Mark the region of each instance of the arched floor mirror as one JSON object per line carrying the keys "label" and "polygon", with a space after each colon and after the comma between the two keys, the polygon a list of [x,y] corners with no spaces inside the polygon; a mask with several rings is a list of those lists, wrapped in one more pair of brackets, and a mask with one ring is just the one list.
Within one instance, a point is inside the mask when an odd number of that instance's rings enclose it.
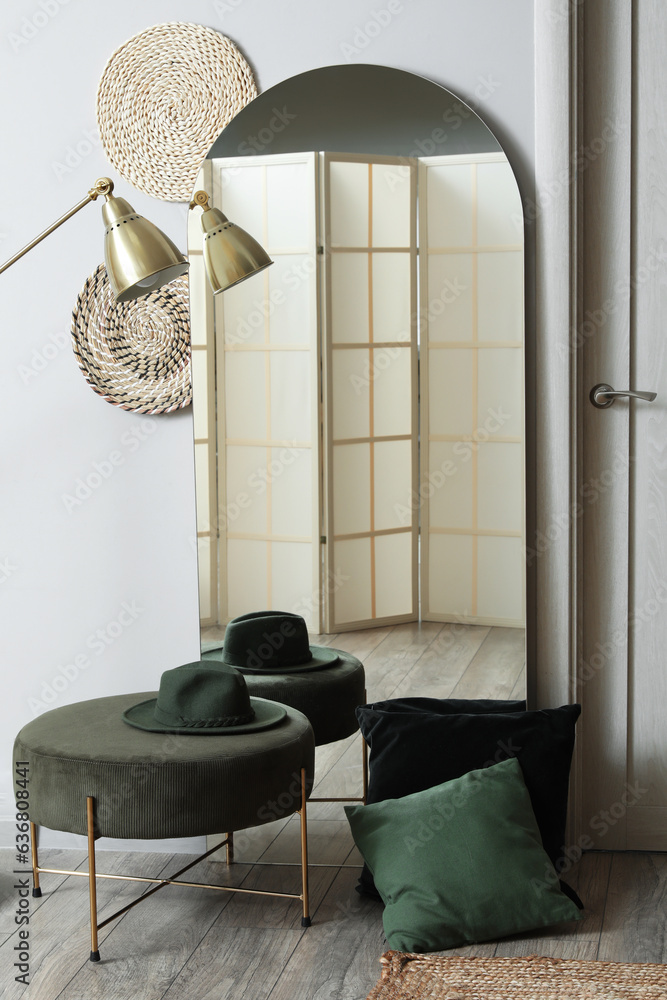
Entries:
{"label": "arched floor mirror", "polygon": [[[311,632],[342,646],[341,635],[381,628],[408,637],[418,622],[428,654],[458,650],[467,662],[456,693],[462,696],[523,697],[525,650],[524,296],[523,218],[518,188],[508,160],[487,125],[453,93],[413,74],[376,65],[344,65],[315,70],[282,82],[253,101],[221,132],[202,167],[197,185],[209,192],[213,204],[260,241],[274,261],[272,267],[213,298],[204,274],[199,213],[191,213],[189,238],[201,614],[204,641],[220,639],[230,617],[267,608],[303,614]],[[478,677],[484,666],[497,673],[496,682]]]}

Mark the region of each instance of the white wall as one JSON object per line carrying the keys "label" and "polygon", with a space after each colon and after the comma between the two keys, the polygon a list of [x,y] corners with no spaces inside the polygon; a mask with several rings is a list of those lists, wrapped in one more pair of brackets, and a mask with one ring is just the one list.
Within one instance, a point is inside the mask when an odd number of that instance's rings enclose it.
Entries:
{"label": "white wall", "polygon": [[[1,364],[0,614],[3,694],[0,710],[0,844],[13,844],[12,741],[19,728],[42,710],[91,697],[157,688],[161,671],[199,657],[191,419],[190,411],[147,419],[112,407],[91,391],[78,369],[69,344],[70,314],[81,286],[103,257],[100,205],[90,205],[0,278]],[[336,0],[118,0],[109,8],[91,0],[5,0],[0,8],[0,111],[2,154],[0,161],[0,261],[7,258],[81,198],[98,175],[111,175],[119,193],[185,248],[185,209],[137,193],[109,167],[96,137],[95,96],[99,77],[111,52],[133,34],[155,23],[180,20],[207,24],[234,39],[253,66],[260,91],[306,69],[353,60],[389,65],[430,77],[474,104],[504,145],[526,197],[531,195],[533,154],[533,0]],[[63,499],[116,450],[124,460],[81,504],[69,509]],[[97,639],[128,605],[135,610],[119,636]],[[75,844],[78,840],[47,833],[42,844]]]}

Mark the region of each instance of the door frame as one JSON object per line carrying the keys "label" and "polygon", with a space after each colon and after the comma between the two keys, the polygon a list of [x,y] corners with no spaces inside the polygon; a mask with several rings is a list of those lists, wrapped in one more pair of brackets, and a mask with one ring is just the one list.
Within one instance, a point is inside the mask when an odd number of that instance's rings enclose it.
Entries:
{"label": "door frame", "polygon": [[[593,147],[608,116],[622,115],[631,127],[633,83],[632,3],[610,12],[601,0],[535,0],[535,199],[525,207],[526,226],[534,225],[536,297],[534,367],[526,382],[533,389],[527,404],[535,436],[528,446],[534,472],[532,517],[528,519],[528,581],[536,600],[529,612],[533,638],[527,666],[527,691],[531,707],[554,706],[574,701],[583,702],[572,774],[569,845],[589,840],[589,820],[599,805],[615,801],[623,790],[627,766],[627,646],[616,649],[593,678],[587,665],[595,638],[628,625],[628,588],[618,584],[627,579],[628,475],[622,477],[595,512],[583,505],[586,469],[607,458],[613,444],[611,424],[598,423],[593,436],[587,393],[594,381],[629,380],[631,311],[622,309],[605,322],[605,335],[614,339],[612,376],[602,376],[600,344],[585,322],[621,274],[630,279],[632,160],[631,141],[611,143],[592,168],[582,154]],[[600,846],[616,850],[626,846],[625,822],[622,818]],[[616,422],[614,434],[627,437],[627,428]],[[596,72],[584,73],[584,66],[593,64]],[[586,597],[582,583],[593,589]]]}
{"label": "door frame", "polygon": [[[527,484],[527,592],[535,597],[527,608],[527,653],[526,684],[529,707],[536,708],[568,704],[577,688],[577,667],[580,636],[578,605],[580,527],[575,516],[580,448],[578,432],[578,351],[570,349],[570,330],[576,330],[580,313],[578,261],[580,241],[580,182],[573,162],[580,142],[581,75],[579,54],[582,17],[579,8],[566,0],[536,0],[534,9],[535,69],[535,200],[524,206],[526,228],[532,225],[535,250],[535,347],[527,362],[534,364],[534,372],[527,372],[527,428],[533,427],[532,439],[527,437],[527,468],[534,470],[534,480]],[[583,760],[575,748],[571,785],[567,843],[574,844],[582,825]],[[579,719],[579,738],[587,722]]]}
{"label": "door frame", "polygon": [[579,139],[578,9],[566,0],[535,0],[535,197],[523,206],[527,228],[533,226],[535,251],[535,322],[534,371],[527,379],[527,425],[535,430],[527,446],[534,477],[531,490],[533,503],[527,526],[527,554],[528,592],[535,592],[535,600],[527,615],[534,620],[527,666],[528,699],[534,707],[565,704],[576,687],[577,617],[577,518],[570,515],[576,498],[578,446],[577,433],[577,351],[570,350],[570,329],[576,329],[578,312],[579,181],[572,161]]}

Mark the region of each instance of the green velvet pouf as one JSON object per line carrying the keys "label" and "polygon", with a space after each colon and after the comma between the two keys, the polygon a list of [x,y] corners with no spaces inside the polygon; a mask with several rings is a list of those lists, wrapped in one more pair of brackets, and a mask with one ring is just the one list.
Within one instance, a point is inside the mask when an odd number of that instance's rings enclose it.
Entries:
{"label": "green velvet pouf", "polygon": [[29,722],[19,733],[14,744],[14,761],[27,761],[30,819],[38,826],[79,834],[86,834],[86,797],[95,797],[95,836],[138,839],[180,838],[235,831],[259,825],[293,814],[300,806],[300,768],[306,768],[308,794],[313,782],[315,740],[308,719],[297,710],[288,707],[285,719],[263,731],[210,736],[177,735],[147,732],[125,724],[121,715],[129,707],[156,696],[156,691],[93,699],[54,709]]}
{"label": "green velvet pouf", "polygon": [[[365,692],[365,674],[363,664],[355,656],[336,649],[340,660],[328,668],[296,673],[243,673],[250,696],[266,698],[291,706],[304,714],[312,725],[317,746],[343,739],[357,732],[359,727],[354,710],[366,701]],[[202,660],[222,661],[223,643],[205,643],[202,652]]]}

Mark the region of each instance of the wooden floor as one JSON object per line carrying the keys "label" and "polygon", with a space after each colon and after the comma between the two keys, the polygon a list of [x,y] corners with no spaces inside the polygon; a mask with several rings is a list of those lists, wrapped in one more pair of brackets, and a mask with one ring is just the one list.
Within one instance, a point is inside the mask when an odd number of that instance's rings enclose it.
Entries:
{"label": "wooden floor", "polygon": [[[14,855],[5,850],[0,911],[0,994],[7,1000],[22,997],[37,1000],[228,1000],[363,1000],[379,976],[379,959],[385,948],[380,904],[358,896],[354,889],[360,864],[340,805],[312,804],[309,809],[310,876],[312,928],[301,929],[299,902],[168,886],[100,932],[101,963],[89,963],[88,896],[85,878],[44,875],[42,899],[30,899],[30,986],[14,982],[17,938]],[[506,698],[523,691],[523,633],[518,630],[427,623],[323,637],[320,642],[348,650],[365,661],[369,700],[414,695]],[[453,953],[508,956],[532,954],[589,959],[666,962],[667,855],[629,854],[587,854],[568,877],[586,903],[586,919],[553,932],[474,946]],[[237,835],[237,862],[229,872],[223,863],[207,861],[184,876],[194,881],[215,882],[298,892],[298,867],[262,867],[254,863],[298,860],[298,823],[293,819]],[[317,749],[316,795],[357,795],[360,789],[361,755],[359,737]],[[167,876],[187,862],[182,854],[99,852],[99,870]],[[99,880],[98,895],[100,920],[135,897],[138,891],[125,881]],[[84,851],[42,851],[44,866],[87,870]]]}

